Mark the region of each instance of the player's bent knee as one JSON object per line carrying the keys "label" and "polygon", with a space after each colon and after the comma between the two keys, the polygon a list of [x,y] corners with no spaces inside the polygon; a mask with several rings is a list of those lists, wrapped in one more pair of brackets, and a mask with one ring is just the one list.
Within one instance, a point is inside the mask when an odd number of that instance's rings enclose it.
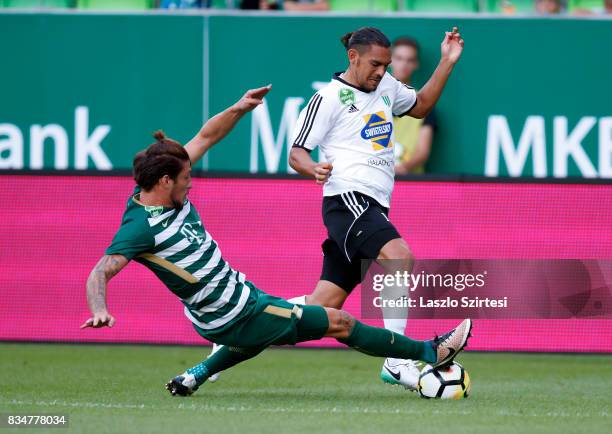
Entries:
{"label": "player's bent knee", "polygon": [[407,244],[405,249],[402,249],[401,255],[401,259],[412,261],[416,260],[415,259],[414,255],[408,245]]}
{"label": "player's bent knee", "polygon": [[382,248],[377,259],[389,260],[393,260],[392,263],[384,264],[383,265],[386,269],[385,265],[394,269],[398,268],[411,270],[415,260],[415,258],[408,244],[403,239],[399,238],[390,241]]}

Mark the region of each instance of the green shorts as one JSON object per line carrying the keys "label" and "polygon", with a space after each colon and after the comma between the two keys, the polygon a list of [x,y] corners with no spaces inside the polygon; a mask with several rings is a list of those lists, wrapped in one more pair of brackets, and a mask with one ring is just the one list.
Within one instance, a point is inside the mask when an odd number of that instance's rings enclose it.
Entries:
{"label": "green shorts", "polygon": [[329,323],[325,309],[321,306],[309,305],[295,305],[281,298],[270,295],[258,289],[252,283],[246,282],[256,295],[256,301],[254,307],[241,318],[230,326],[211,330],[205,330],[194,325],[197,332],[206,339],[218,344],[246,348],[259,348],[274,345],[293,345],[299,342],[321,339],[326,333],[329,327]]}

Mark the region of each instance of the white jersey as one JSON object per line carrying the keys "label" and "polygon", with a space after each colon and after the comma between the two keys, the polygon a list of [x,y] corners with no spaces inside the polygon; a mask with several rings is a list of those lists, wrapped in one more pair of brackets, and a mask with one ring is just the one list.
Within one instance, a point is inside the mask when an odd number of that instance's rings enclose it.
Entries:
{"label": "white jersey", "polygon": [[323,153],[324,159],[333,165],[332,175],[324,187],[324,196],[332,196],[351,191],[357,191],[373,198],[385,207],[389,207],[394,181],[393,117],[407,114],[417,103],[416,90],[403,84],[386,72],[376,90],[369,92],[353,86],[345,81],[336,73],[330,83],[313,96],[306,107],[301,111],[293,140],[293,146],[311,151],[318,146]]}

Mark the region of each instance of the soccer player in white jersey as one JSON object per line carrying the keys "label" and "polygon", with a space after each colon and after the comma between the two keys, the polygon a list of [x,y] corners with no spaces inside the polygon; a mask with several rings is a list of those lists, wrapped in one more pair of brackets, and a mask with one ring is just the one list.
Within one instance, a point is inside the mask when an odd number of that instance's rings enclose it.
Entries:
{"label": "soccer player in white jersey", "polygon": [[[82,328],[113,326],[116,320],[109,312],[106,302],[107,282],[133,259],[149,269],[182,301],[185,314],[197,332],[206,339],[224,345],[215,354],[170,380],[165,387],[173,395],[190,395],[214,374],[255,356],[270,345],[282,345],[318,339],[327,336],[336,338],[339,342],[370,355],[384,357],[411,357],[439,366],[447,366],[467,343],[472,325],[468,318],[447,334],[428,341],[416,341],[390,331],[365,325],[343,311],[315,305],[301,306],[263,292],[225,261],[217,244],[206,230],[200,215],[187,196],[191,186],[191,169],[210,147],[227,135],[242,116],[261,103],[271,86],[247,92],[238,102],[209,120],[185,147],[160,132],[155,133],[156,142],[137,154],[134,160],[134,177],[137,185],[128,200],[121,224],[112,242],[89,276],[87,283],[87,298],[92,316],[83,323]],[[153,318],[150,326],[156,326]]]}
{"label": "soccer player in white jersey", "polygon": [[[464,43],[456,27],[446,33],[441,45],[441,59],[430,79],[419,92],[393,78],[387,71],[391,58],[390,42],[384,34],[376,28],[364,27],[343,36],[342,42],[347,51],[349,66],[344,72],[336,73],[330,83],[316,93],[300,114],[290,154],[290,165],[301,174],[315,179],[317,183],[323,185],[323,220],[329,234],[322,246],[324,257],[322,275],[313,293],[304,297],[297,297],[291,301],[341,308],[345,300],[362,278],[361,260],[396,260],[380,262],[388,272],[413,270],[414,258],[409,247],[389,220],[388,215],[394,181],[393,116],[408,116],[423,118],[432,110],[462,52]],[[419,372],[411,360],[386,359],[381,372],[382,380],[415,390]],[[407,310],[383,309],[385,327],[397,333],[404,333],[407,322]],[[406,294],[406,288],[387,288],[386,298],[397,298]],[[318,146],[326,162],[317,163],[309,153]]]}

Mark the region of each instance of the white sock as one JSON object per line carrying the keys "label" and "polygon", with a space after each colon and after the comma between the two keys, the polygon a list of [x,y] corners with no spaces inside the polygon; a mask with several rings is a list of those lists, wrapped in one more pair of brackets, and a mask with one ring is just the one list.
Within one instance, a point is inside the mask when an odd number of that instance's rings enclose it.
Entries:
{"label": "white sock", "polygon": [[[384,327],[387,329],[399,334],[404,335],[407,323],[407,318],[384,318]],[[384,309],[383,312],[384,315]]]}
{"label": "white sock", "polygon": [[306,295],[301,295],[303,296],[298,296],[288,299],[287,301],[293,304],[307,305],[306,304]]}
{"label": "white sock", "polygon": [[[383,318],[385,328],[399,334],[404,335],[407,324],[407,318]],[[403,359],[391,358],[387,358],[385,362],[392,366],[396,366],[402,364],[407,361]],[[383,310],[383,316],[385,313],[385,309],[381,309]]]}
{"label": "white sock", "polygon": [[[387,329],[404,336],[407,323],[408,313],[408,308],[399,306],[395,307],[390,307],[386,306],[381,308],[384,321],[384,327]],[[406,287],[394,285],[388,285],[382,290],[380,295],[382,296],[383,300],[399,300],[403,297],[408,297],[408,290]]]}

